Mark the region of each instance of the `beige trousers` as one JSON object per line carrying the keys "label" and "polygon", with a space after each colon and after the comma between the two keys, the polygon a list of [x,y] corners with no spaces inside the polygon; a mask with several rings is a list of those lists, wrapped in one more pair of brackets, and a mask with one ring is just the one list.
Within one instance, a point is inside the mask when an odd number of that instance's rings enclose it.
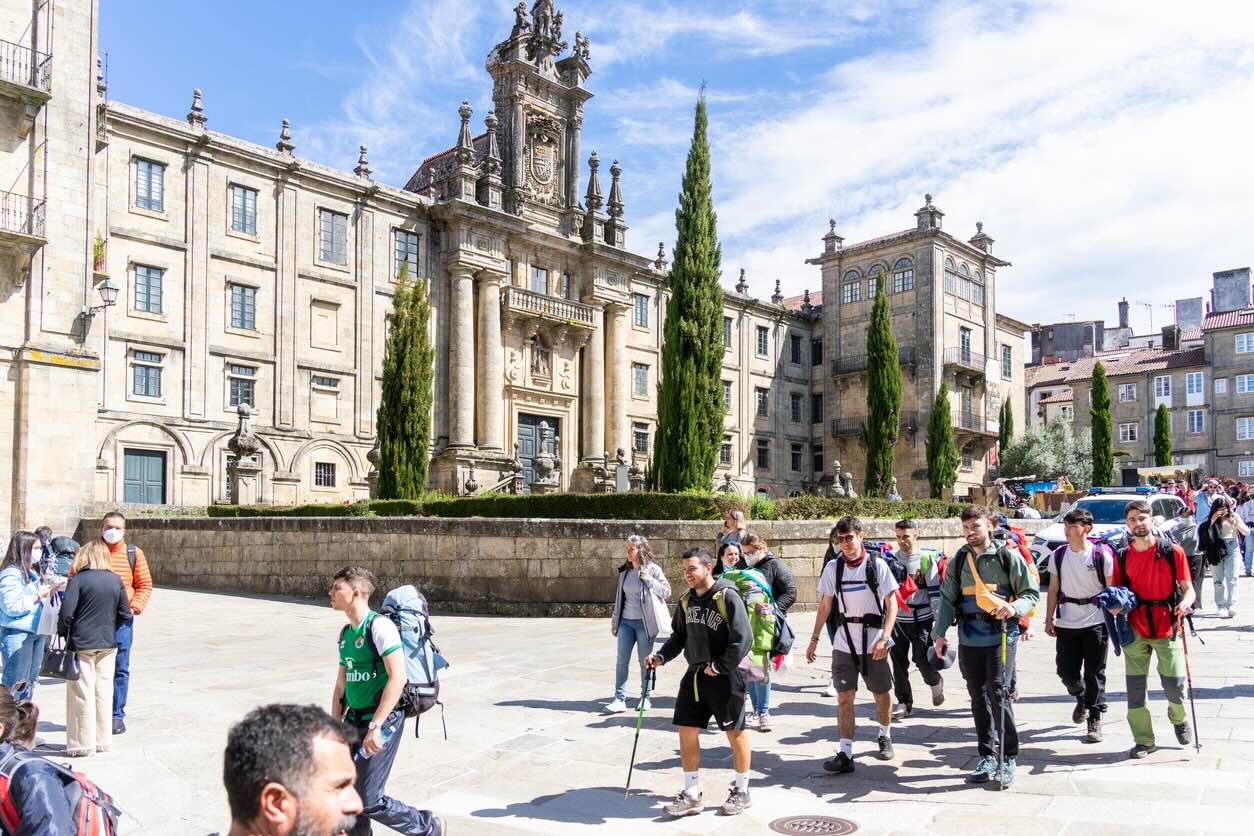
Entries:
{"label": "beige trousers", "polygon": [[67,682],[66,729],[66,753],[91,753],[108,750],[111,744],[113,683],[115,670],[116,648],[77,652],[80,669],[80,679]]}

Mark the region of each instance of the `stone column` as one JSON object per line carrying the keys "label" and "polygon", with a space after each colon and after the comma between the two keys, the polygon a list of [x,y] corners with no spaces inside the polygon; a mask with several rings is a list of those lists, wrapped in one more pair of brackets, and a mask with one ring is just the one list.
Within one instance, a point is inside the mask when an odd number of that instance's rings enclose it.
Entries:
{"label": "stone column", "polygon": [[593,314],[595,331],[583,351],[583,396],[584,430],[583,449],[585,461],[600,460],[605,449],[606,433],[605,387],[606,383],[604,313],[598,308],[594,308]]}
{"label": "stone column", "polygon": [[185,202],[187,247],[185,254],[185,276],[184,313],[187,347],[184,359],[184,416],[191,418],[205,418],[207,404],[208,328],[209,218],[208,194],[209,166],[204,157],[194,152],[187,161]]}
{"label": "stone column", "polygon": [[580,175],[579,162],[581,150],[581,142],[580,138],[582,122],[582,117],[577,115],[569,121],[569,150],[567,159],[565,163],[567,179],[567,209],[577,209],[579,202],[579,195]]}
{"label": "stone column", "polygon": [[477,428],[476,441],[479,448],[503,452],[503,357],[500,294],[504,274],[485,270],[479,274],[478,327],[479,352],[476,385]]}
{"label": "stone column", "polygon": [[297,189],[289,182],[282,180],[276,205],[277,223],[274,357],[276,368],[274,398],[275,407],[274,418],[275,426],[291,430],[295,425],[296,373],[297,259]]}
{"label": "stone column", "polygon": [[511,171],[511,187],[516,191],[521,189],[524,183],[525,126],[524,111],[521,92],[516,92],[511,102],[512,106]]}
{"label": "stone column", "polygon": [[473,318],[473,268],[456,265],[450,268],[451,297],[450,301],[449,358],[449,446],[457,449],[474,446],[474,325]]}
{"label": "stone column", "polygon": [[606,386],[608,393],[606,423],[608,450],[612,456],[621,448],[624,452],[629,451],[629,422],[627,412],[630,403],[628,359],[626,353],[627,331],[627,306],[612,304],[605,308],[606,356],[605,360]]}

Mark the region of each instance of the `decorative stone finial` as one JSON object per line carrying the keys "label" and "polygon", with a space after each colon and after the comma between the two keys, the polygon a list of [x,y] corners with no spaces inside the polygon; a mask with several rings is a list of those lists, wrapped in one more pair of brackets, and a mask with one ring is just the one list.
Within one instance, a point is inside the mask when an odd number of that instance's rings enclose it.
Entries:
{"label": "decorative stone finial", "polygon": [[483,164],[485,173],[492,175],[499,174],[501,170],[501,160],[498,137],[499,120],[494,111],[490,111],[484,119],[487,132],[487,149]]}
{"label": "decorative stone finial", "polygon": [[922,231],[929,230],[941,230],[944,211],[933,205],[933,195],[928,192],[925,196],[925,205],[914,213],[917,220],[917,229]]}
{"label": "decorative stone finial", "polygon": [[994,239],[984,232],[983,223],[978,220],[976,224],[977,230],[976,235],[969,239],[970,244],[980,250],[987,253],[991,252]]}
{"label": "decorative stone finial", "polygon": [[825,254],[833,253],[840,249],[843,243],[843,237],[836,232],[837,221],[833,218],[829,220],[829,232],[823,237]]}
{"label": "decorative stone finial", "polygon": [[590,212],[598,212],[602,207],[603,201],[598,172],[600,163],[596,151],[592,151],[588,161],[590,173],[585,199],[586,208]]}
{"label": "decorative stone finial", "polygon": [[983,232],[983,225],[982,221],[977,221],[976,224],[977,230],[977,234]]}
{"label": "decorative stone finial", "polygon": [[739,279],[735,287],[736,292],[741,295],[746,295],[748,291],[748,283],[746,277],[746,272],[744,268],[740,268],[739,275]]}
{"label": "decorative stone finial", "polygon": [[371,173],[368,162],[367,147],[365,144],[359,146],[359,156],[356,167],[352,170],[356,176],[364,178],[369,178]]}
{"label": "decorative stone finial", "polygon": [[237,409],[238,422],[236,432],[228,441],[226,447],[238,458],[252,457],[261,451],[262,447],[261,443],[257,436],[250,431],[248,423],[252,410],[246,403],[240,403]]}
{"label": "decorative stone finial", "polygon": [[282,119],[281,128],[279,139],[275,146],[277,150],[282,153],[290,155],[294,150],[294,146],[291,141],[292,137],[288,119]]}
{"label": "decorative stone finial", "polygon": [[611,185],[608,202],[608,211],[610,216],[617,219],[622,219],[624,212],[624,205],[621,191],[620,178],[622,170],[618,160],[613,160],[610,168],[611,178]]}
{"label": "decorative stone finial", "polygon": [[772,304],[780,305],[784,299],[781,288],[781,281],[777,278],[775,281],[775,288],[771,298]]}
{"label": "decorative stone finial", "polygon": [[458,109],[460,120],[458,139],[456,145],[456,153],[458,161],[463,164],[468,165],[473,161],[474,151],[469,121],[473,111],[468,101],[464,100]]}
{"label": "decorative stone finial", "polygon": [[807,287],[804,291],[802,304],[801,308],[803,313],[809,315],[813,310],[813,306],[811,300],[810,293]]}
{"label": "decorative stone finial", "polygon": [[929,193],[925,193],[925,206],[931,206],[932,202],[932,195]]}
{"label": "decorative stone finial", "polygon": [[203,106],[202,94],[201,89],[197,88],[193,90],[193,96],[191,108],[186,118],[189,124],[195,129],[203,130],[204,125],[207,120]]}
{"label": "decorative stone finial", "polygon": [[664,272],[668,266],[668,262],[666,258],[665,247],[664,242],[658,242],[658,251],[653,266],[660,272]]}
{"label": "decorative stone finial", "polygon": [[464,489],[466,494],[471,495],[475,494],[479,488],[479,484],[475,478],[475,472],[473,462],[469,466],[468,475],[466,480],[464,483]]}

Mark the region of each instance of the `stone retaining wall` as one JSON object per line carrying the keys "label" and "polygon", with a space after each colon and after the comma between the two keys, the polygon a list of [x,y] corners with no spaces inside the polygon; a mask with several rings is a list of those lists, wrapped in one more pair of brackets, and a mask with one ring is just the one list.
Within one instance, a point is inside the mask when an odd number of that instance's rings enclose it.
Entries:
{"label": "stone retaining wall", "polygon": [[[624,521],[413,518],[252,518],[228,519],[135,517],[128,521],[128,541],[139,545],[147,555],[156,585],[195,587],[226,591],[322,597],[334,572],[348,563],[362,564],[377,572],[384,590],[403,583],[417,583],[434,607],[448,611],[524,615],[599,615],[607,613],[615,590],[615,570],[623,560],[622,538],[635,532],[648,538],[677,595],[682,589],[678,557],[692,545],[711,547],[721,527],[716,521]],[[798,606],[814,606],[830,521],[781,521],[755,523],[751,526],[790,567],[798,585]],[[925,545],[952,553],[962,544],[960,523],[956,519],[920,520],[920,535]],[[865,522],[868,539],[892,539],[893,521],[881,520]],[[1030,534],[1048,523],[1019,520]],[[84,520],[83,530],[93,530],[98,522]]]}

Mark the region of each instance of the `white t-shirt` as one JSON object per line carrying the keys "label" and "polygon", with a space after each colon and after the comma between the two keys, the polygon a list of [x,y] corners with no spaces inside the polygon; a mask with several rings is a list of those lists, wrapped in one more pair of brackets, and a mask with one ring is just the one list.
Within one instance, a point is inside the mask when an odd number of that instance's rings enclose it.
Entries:
{"label": "white t-shirt", "polygon": [[[1051,559],[1051,571],[1058,573],[1061,603],[1054,621],[1056,627],[1074,629],[1095,626],[1104,623],[1104,617],[1100,609],[1092,604],[1078,604],[1061,602],[1061,596],[1088,599],[1098,594],[1104,588],[1095,571],[1094,545],[1090,543],[1082,553],[1076,553],[1067,545],[1065,554],[1058,560]],[[1114,560],[1110,550],[1103,548],[1102,575],[1108,583],[1112,575]]]}
{"label": "white t-shirt", "polygon": [[371,638],[375,643],[375,647],[381,655],[385,653],[391,648],[397,647],[402,644],[398,627],[389,617],[377,613],[370,623]]}
{"label": "white t-shirt", "polygon": [[[843,556],[831,560],[822,572],[818,585],[819,595],[832,596],[834,608],[849,617],[861,617],[865,615],[877,615],[883,607],[883,600],[898,589],[898,584],[891,574],[885,561],[881,559],[875,560],[877,585],[880,598],[878,603],[866,582],[866,567],[872,562],[869,554],[857,568],[845,566],[842,575],[842,589],[838,591],[836,587],[836,575],[839,564],[843,562]],[[834,643],[834,649],[854,655],[860,655],[866,651],[863,645],[864,628],[860,623],[848,623],[848,630],[853,639],[854,646],[851,650],[843,627],[837,628]],[[868,647],[879,639],[882,631],[878,628],[865,628],[865,640]]]}

